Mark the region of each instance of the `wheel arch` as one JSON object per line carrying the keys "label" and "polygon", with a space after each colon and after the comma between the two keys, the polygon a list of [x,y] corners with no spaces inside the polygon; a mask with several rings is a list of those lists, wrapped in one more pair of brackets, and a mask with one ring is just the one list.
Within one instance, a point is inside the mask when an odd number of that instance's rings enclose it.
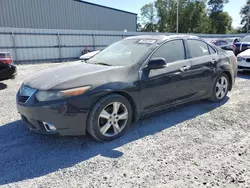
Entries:
{"label": "wheel arch", "polygon": [[232,76],[230,72],[225,70],[226,71],[224,71],[220,74],[224,73],[228,76],[229,80],[229,89],[227,90],[231,91],[232,90],[233,80]]}
{"label": "wheel arch", "polygon": [[[126,92],[124,91],[117,91],[113,90],[115,91],[110,91],[104,94],[105,95],[101,95],[92,103],[91,107],[92,105],[91,109],[97,102],[98,104],[98,101],[107,96],[114,94],[120,95],[126,99],[127,99],[131,106],[132,110],[132,120],[133,122],[137,121],[139,116],[139,111],[138,113],[139,108],[136,103],[132,96]],[[89,118],[89,114],[88,112],[87,119]]]}
{"label": "wheel arch", "polygon": [[138,117],[138,113],[137,111],[138,109],[134,100],[129,94],[123,91],[116,91],[112,92],[106,95],[106,96],[112,94],[117,94],[122,96],[128,100],[131,106],[132,110],[132,121],[134,122],[136,121]]}

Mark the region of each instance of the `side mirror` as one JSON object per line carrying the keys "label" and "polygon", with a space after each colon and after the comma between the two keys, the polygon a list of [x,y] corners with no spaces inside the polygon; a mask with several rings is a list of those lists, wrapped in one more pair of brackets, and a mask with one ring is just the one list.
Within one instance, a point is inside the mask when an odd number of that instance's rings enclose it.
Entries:
{"label": "side mirror", "polygon": [[150,60],[148,64],[148,69],[161,69],[165,68],[167,63],[166,62],[164,58],[154,58]]}

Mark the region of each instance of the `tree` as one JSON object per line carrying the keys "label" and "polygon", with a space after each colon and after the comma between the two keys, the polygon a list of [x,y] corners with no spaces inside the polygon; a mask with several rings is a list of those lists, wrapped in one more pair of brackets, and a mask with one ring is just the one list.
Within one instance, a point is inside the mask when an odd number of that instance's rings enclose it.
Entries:
{"label": "tree", "polygon": [[[179,2],[178,10],[179,12],[179,32],[182,33],[188,33],[193,32],[202,31],[206,32],[207,27],[204,25],[210,22],[206,21],[208,20],[206,12],[206,6],[204,1],[190,0],[178,0]],[[158,27],[159,27],[159,31],[164,32],[176,32],[177,22],[177,4],[176,0],[158,0],[155,2],[155,6],[157,10],[157,14],[159,18]],[[203,30],[201,29],[204,28]]]}
{"label": "tree", "polygon": [[142,29],[141,21],[139,20],[141,20],[139,16],[137,16],[137,20],[136,29],[137,31],[141,31]]}
{"label": "tree", "polygon": [[203,9],[200,10],[200,17],[198,21],[199,22],[195,22],[199,25],[196,25],[195,29],[194,27],[192,32],[195,33],[209,33],[210,27],[211,27],[211,23],[210,19],[207,14],[206,9],[205,3],[202,5],[204,6]]}
{"label": "tree", "polygon": [[152,32],[157,31],[156,16],[156,10],[153,3],[148,3],[150,4],[145,4],[141,9],[141,14],[142,22],[143,26],[142,31]]}
{"label": "tree", "polygon": [[231,29],[232,19],[227,12],[223,12],[224,4],[229,2],[227,1],[229,0],[209,0],[208,3],[209,19],[210,17],[211,26],[210,33],[214,33],[223,34],[230,30]]}
{"label": "tree", "polygon": [[[178,0],[178,23],[179,33],[224,33],[228,32],[232,30],[231,26],[232,22],[232,19],[227,12],[223,12],[224,4],[228,2],[228,0],[208,0],[208,10],[206,10],[206,0]],[[147,4],[142,7],[141,12],[144,22],[143,21],[144,26],[142,31],[154,31],[158,30],[160,32],[176,32],[177,24],[177,0],[157,0],[153,3]]]}
{"label": "tree", "polygon": [[169,8],[168,8],[169,6],[168,2],[167,2],[163,0],[157,0],[155,3],[156,11],[157,9],[158,23],[158,28],[159,32],[166,32],[167,30],[167,20]]}
{"label": "tree", "polygon": [[229,2],[229,0],[209,0],[208,2],[209,10],[212,12],[210,13],[217,12],[222,12],[224,7],[224,3],[225,4]]}
{"label": "tree", "polygon": [[139,23],[137,23],[137,31],[142,31],[142,25]]}
{"label": "tree", "polygon": [[242,27],[241,32],[245,32],[243,33],[247,32],[248,17],[249,6],[248,5],[250,4],[250,0],[248,0],[245,6],[242,7],[240,12],[241,18],[242,18],[241,23],[243,25],[243,29]]}
{"label": "tree", "polygon": [[[199,27],[200,32],[204,33],[209,25],[208,17],[206,13],[206,6],[204,2],[196,1],[185,1],[183,0],[182,3],[179,8],[180,12],[180,17],[179,28],[180,32],[185,33],[192,33],[197,32],[197,31]],[[203,29],[203,30],[200,29],[204,28]]]}

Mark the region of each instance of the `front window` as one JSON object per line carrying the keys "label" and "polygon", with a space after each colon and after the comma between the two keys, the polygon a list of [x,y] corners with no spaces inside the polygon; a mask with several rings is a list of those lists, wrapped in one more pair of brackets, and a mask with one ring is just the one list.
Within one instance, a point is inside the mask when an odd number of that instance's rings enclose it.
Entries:
{"label": "front window", "polygon": [[174,41],[170,41],[164,44],[153,54],[152,58],[163,58],[165,59],[167,63],[171,63],[177,61],[186,59],[185,58],[185,51],[184,47],[183,40],[172,40]]}
{"label": "front window", "polygon": [[88,59],[87,63],[96,64],[104,64],[114,66],[120,66],[131,65],[136,63],[144,56],[150,53],[156,46],[156,44],[157,40],[153,39],[125,39],[127,40],[122,40],[113,44],[106,48],[89,60]]}
{"label": "front window", "polygon": [[245,37],[240,41],[243,42],[250,42],[250,36],[247,36]]}

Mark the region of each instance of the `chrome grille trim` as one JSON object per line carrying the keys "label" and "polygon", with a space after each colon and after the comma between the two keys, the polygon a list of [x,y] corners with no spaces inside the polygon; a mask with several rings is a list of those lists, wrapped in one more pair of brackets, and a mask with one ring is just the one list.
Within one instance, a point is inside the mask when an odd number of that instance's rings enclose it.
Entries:
{"label": "chrome grille trim", "polygon": [[31,98],[30,97],[34,95],[34,93],[38,90],[29,87],[27,86],[22,85],[19,91],[18,96],[18,100],[20,103],[24,103],[29,102],[27,101]]}

